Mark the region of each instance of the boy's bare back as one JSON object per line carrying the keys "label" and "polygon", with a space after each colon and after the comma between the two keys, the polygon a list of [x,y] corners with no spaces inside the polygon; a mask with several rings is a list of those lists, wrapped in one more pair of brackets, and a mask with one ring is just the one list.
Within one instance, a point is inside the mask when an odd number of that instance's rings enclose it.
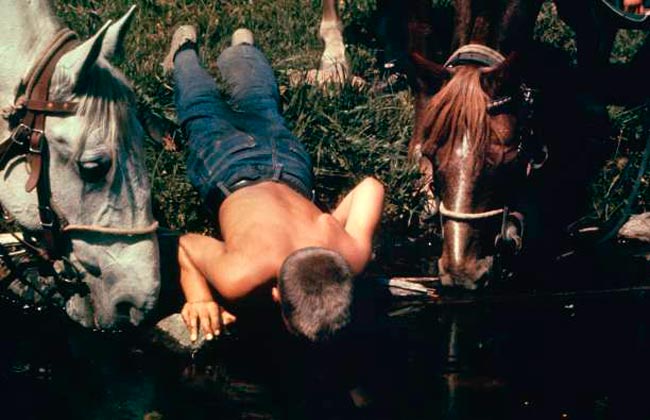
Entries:
{"label": "boy's bare back", "polygon": [[279,268],[288,255],[299,249],[312,246],[327,248],[340,253],[350,264],[355,272],[360,272],[365,264],[368,257],[348,233],[343,224],[328,213],[324,213],[315,205],[286,185],[273,182],[264,182],[235,192],[222,205],[219,214],[219,221],[228,253],[235,252],[250,260],[250,264],[268,267],[268,279],[274,278]]}

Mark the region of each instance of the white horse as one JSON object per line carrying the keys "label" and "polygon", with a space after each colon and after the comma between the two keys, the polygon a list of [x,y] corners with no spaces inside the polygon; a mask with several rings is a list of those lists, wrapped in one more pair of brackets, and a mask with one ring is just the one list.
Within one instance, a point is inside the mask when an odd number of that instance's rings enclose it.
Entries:
{"label": "white horse", "polygon": [[[151,205],[150,187],[143,157],[143,129],[136,117],[134,95],[124,76],[107,61],[119,50],[133,14],[133,8],[115,24],[106,23],[94,36],[63,55],[55,68],[49,89],[50,99],[56,101],[74,101],[78,103],[76,114],[64,116],[47,115],[44,133],[47,143],[49,159],[47,164],[52,202],[71,226],[63,232],[71,249],[61,251],[79,271],[90,292],[85,297],[77,293],[67,301],[65,309],[70,317],[86,327],[111,328],[130,323],[137,325],[156,304],[160,287],[159,254]],[[0,45],[0,109],[14,103],[17,87],[59,31],[64,28],[47,0],[0,0],[0,26],[3,30],[3,39]],[[27,231],[42,231],[36,191],[26,192],[25,185],[29,176],[24,155],[12,158],[0,173],[0,203]],[[0,142],[10,138],[12,126],[5,120],[0,118]]]}

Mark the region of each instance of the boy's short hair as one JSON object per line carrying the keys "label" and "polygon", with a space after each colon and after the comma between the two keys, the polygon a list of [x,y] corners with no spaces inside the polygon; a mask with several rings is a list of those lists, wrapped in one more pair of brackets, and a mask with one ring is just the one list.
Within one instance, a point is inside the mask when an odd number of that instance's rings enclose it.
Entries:
{"label": "boy's short hair", "polygon": [[285,321],[293,332],[306,338],[312,342],[324,341],[332,337],[349,324],[351,317],[351,307],[353,295],[353,276],[351,268],[347,262],[339,253],[321,247],[310,247],[301,249],[293,253],[286,258],[280,270],[278,281],[282,311]]}

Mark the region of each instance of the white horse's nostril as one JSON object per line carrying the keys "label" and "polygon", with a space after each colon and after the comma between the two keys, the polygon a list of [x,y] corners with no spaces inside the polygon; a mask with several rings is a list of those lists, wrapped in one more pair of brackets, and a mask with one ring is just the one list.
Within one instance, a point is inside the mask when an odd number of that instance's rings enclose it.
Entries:
{"label": "white horse's nostril", "polygon": [[123,301],[115,304],[115,317],[118,323],[124,324],[129,323],[135,326],[139,325],[144,318],[144,312],[140,309],[133,303],[129,301]]}
{"label": "white horse's nostril", "polygon": [[145,316],[143,311],[140,310],[133,306],[130,310],[129,318],[132,325],[136,326],[140,324],[144,319]]}

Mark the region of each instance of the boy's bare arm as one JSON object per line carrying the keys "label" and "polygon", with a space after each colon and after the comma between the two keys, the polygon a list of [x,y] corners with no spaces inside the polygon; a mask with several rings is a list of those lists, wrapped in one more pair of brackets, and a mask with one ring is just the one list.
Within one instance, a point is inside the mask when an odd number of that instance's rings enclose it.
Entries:
{"label": "boy's bare arm", "polygon": [[214,284],[214,275],[216,274],[213,266],[216,262],[225,252],[225,245],[221,242],[217,240],[206,236],[195,234],[185,234],[179,240],[179,263],[181,267],[181,285],[188,302],[206,300],[212,300],[212,295],[209,288],[208,281]]}
{"label": "boy's bare arm", "polygon": [[260,267],[249,259],[237,253],[226,252],[226,247],[224,243],[213,238],[196,234],[187,234],[180,238],[180,245],[186,252],[189,259],[203,277],[213,286],[224,301],[235,302],[245,297],[258,286],[263,276],[264,267]]}
{"label": "boy's bare arm", "polygon": [[212,254],[215,259],[224,253],[224,247],[223,243],[201,235],[189,234],[180,238],[178,254],[181,276],[180,280],[183,291],[186,298],[186,302],[181,312],[183,318],[190,332],[190,337],[192,341],[197,339],[199,328],[202,329],[207,338],[211,339],[213,334],[218,336],[223,326],[235,320],[234,316],[222,310],[214,300],[206,276],[196,265],[193,260],[202,261],[207,254]]}
{"label": "boy's bare arm", "polygon": [[380,220],[383,208],[384,192],[384,187],[376,178],[367,177],[352,190],[348,194],[342,201],[332,214],[344,227],[346,231],[355,241],[359,249],[360,259],[364,265],[370,257],[372,248],[372,238],[375,230]]}

